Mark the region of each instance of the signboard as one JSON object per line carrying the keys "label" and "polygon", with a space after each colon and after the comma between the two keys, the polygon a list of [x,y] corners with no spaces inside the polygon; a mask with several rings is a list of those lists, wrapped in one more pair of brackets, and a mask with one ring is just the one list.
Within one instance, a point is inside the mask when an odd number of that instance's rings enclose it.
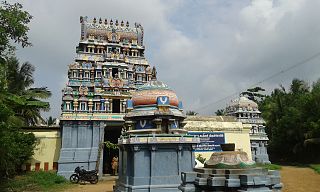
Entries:
{"label": "signboard", "polygon": [[217,151],[221,151],[221,149],[220,144],[226,143],[225,142],[225,136],[223,132],[188,132],[188,135],[195,135],[199,136],[200,140],[200,142],[196,147],[195,152],[208,152]]}

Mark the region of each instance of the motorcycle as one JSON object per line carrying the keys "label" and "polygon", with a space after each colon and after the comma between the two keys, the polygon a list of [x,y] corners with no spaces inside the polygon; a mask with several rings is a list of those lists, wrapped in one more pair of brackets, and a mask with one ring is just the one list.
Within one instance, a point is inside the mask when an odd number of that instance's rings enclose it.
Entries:
{"label": "motorcycle", "polygon": [[77,183],[83,181],[88,181],[92,184],[96,184],[98,181],[98,171],[96,170],[92,170],[88,171],[82,168],[82,165],[80,168],[79,166],[75,168],[74,172],[75,173],[70,176],[70,182],[73,183]]}

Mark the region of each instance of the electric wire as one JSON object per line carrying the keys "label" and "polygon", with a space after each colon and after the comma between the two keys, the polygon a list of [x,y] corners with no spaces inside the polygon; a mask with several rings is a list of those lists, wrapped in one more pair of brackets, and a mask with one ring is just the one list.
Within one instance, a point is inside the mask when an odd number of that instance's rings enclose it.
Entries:
{"label": "electric wire", "polygon": [[[293,65],[288,67],[285,69],[275,73],[255,83],[248,87],[249,88],[255,87],[265,82],[274,78],[291,70],[301,65],[305,64],[314,59],[320,56],[320,52],[317,52],[309,57],[300,61]],[[238,91],[231,94],[227,96],[222,98],[215,101],[202,106],[194,110],[194,111],[199,112],[197,111],[202,111],[207,108],[211,106],[221,102],[229,98],[239,94],[245,90],[241,90],[243,91]]]}

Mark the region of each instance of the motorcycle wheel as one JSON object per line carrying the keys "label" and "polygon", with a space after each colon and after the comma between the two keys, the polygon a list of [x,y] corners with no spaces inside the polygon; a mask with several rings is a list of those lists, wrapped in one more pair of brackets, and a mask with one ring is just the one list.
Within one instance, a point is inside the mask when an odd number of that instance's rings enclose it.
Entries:
{"label": "motorcycle wheel", "polygon": [[70,182],[75,184],[79,182],[79,176],[77,174],[73,174],[71,175],[69,181],[70,179]]}
{"label": "motorcycle wheel", "polygon": [[95,184],[98,183],[98,176],[96,175],[92,175],[90,182],[91,184]]}

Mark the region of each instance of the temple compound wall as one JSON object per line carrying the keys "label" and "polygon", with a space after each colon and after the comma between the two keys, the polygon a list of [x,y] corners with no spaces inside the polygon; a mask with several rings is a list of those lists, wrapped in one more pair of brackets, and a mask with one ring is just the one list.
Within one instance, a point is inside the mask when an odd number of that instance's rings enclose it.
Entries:
{"label": "temple compound wall", "polygon": [[48,126],[28,127],[22,129],[26,132],[33,133],[35,136],[37,140],[36,146],[34,150],[34,154],[28,162],[22,166],[22,170],[29,171],[33,171],[33,170],[37,171],[42,170],[46,171],[53,170],[57,170],[58,166],[59,152],[60,154],[61,145],[61,141],[60,128],[57,124],[57,126],[53,126],[47,127]]}
{"label": "temple compound wall", "polygon": [[[34,133],[39,140],[35,153],[32,158],[27,164],[23,166],[23,170],[37,170],[41,169],[46,170],[45,166],[48,166],[48,170],[58,170],[58,160],[70,163],[59,163],[59,170],[67,169],[69,165],[72,169],[75,161],[79,165],[92,169],[95,169],[99,150],[99,142],[104,141],[103,135],[104,137],[105,130],[116,124],[121,119],[124,123],[123,116],[112,114],[102,116],[109,121],[101,120],[98,115],[94,117],[87,114],[81,115],[77,117],[88,121],[68,121],[61,128],[57,127],[38,127],[30,128],[26,131]],[[244,123],[237,121],[236,117],[224,116],[188,116],[183,122],[187,124],[184,127],[190,135],[194,134],[201,135],[211,134],[221,136],[219,139],[214,139],[208,143],[201,141],[209,147],[204,146],[194,149],[196,158],[199,153],[208,160],[214,151],[221,151],[219,144],[232,142],[236,144],[236,151],[245,151],[251,158],[250,139],[249,132],[251,127],[245,127]],[[99,171],[103,170],[103,154],[100,157]],[[60,131],[63,130],[64,137]],[[214,146],[210,145],[214,142]],[[89,121],[91,119],[94,121]]]}

